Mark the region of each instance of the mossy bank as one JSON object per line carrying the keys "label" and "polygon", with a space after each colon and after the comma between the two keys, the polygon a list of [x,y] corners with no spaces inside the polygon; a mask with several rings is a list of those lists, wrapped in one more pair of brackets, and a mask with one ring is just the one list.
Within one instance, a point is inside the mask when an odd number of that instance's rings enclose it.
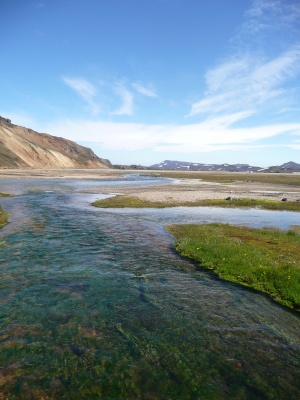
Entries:
{"label": "mossy bank", "polygon": [[[8,223],[9,214],[7,212],[2,209],[1,204],[0,206],[0,229],[5,225]],[[10,196],[10,194],[2,192],[0,192],[0,197],[6,197]]]}
{"label": "mossy bank", "polygon": [[9,214],[7,212],[2,209],[1,204],[0,206],[0,228],[1,228],[8,223]]}
{"label": "mossy bank", "polygon": [[209,224],[207,225],[176,225],[168,226],[167,230],[175,239],[174,248],[182,255],[196,261],[200,267],[212,270],[222,279],[244,285],[268,294],[277,302],[300,312],[300,238],[299,227],[295,227],[293,230],[283,231],[272,229],[255,229],[224,224]]}
{"label": "mossy bank", "polygon": [[255,208],[255,207],[272,210],[283,210],[300,212],[300,202],[285,202],[274,200],[252,199],[241,199],[230,201],[229,200],[217,199],[200,200],[191,202],[163,201],[149,201],[141,199],[135,196],[119,195],[96,201],[92,205],[102,208],[161,208],[185,206],[186,207],[194,207],[198,206],[208,207],[241,208]]}

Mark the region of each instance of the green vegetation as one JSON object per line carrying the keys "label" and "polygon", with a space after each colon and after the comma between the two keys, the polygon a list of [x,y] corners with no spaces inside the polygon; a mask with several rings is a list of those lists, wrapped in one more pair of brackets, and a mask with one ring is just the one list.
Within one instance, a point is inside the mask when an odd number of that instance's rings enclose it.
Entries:
{"label": "green vegetation", "polygon": [[284,202],[273,200],[266,200],[244,199],[230,201],[221,199],[201,200],[194,202],[178,202],[174,201],[162,202],[153,202],[136,198],[138,197],[118,195],[117,196],[99,200],[93,203],[94,206],[102,208],[123,208],[127,207],[132,208],[161,208],[185,206],[191,207],[200,206],[207,206],[232,208],[241,207],[250,208],[259,207],[264,209],[277,210],[300,211],[300,202]]}
{"label": "green vegetation", "polygon": [[1,228],[8,223],[9,214],[7,212],[2,209],[1,204],[0,206],[0,228]]}
{"label": "green vegetation", "polygon": [[211,206],[229,208],[234,208],[238,207],[243,208],[243,207],[248,208],[253,208],[258,207],[263,209],[276,210],[296,211],[299,212],[300,210],[300,202],[285,202],[274,200],[252,199],[242,199],[234,200],[230,201],[221,199],[214,199],[210,200],[203,200],[200,205],[205,206]]}
{"label": "green vegetation", "polygon": [[[0,204],[0,229],[5,225],[8,223],[9,214],[5,211],[2,208]],[[5,197],[10,196],[10,194],[2,192],[0,192],[0,197]],[[0,246],[6,242],[0,241]]]}
{"label": "green vegetation", "polygon": [[200,179],[206,181],[212,182],[227,183],[232,183],[237,181],[242,182],[255,182],[268,183],[290,185],[300,186],[300,175],[294,174],[258,173],[250,173],[218,172],[192,171],[156,171],[155,176],[165,177],[179,179]]}
{"label": "green vegetation", "polygon": [[283,231],[272,229],[254,229],[224,224],[209,224],[207,225],[178,225],[168,226],[167,230],[175,239],[175,249],[182,255],[198,262],[200,267],[206,268],[214,271],[220,278],[259,290],[268,294],[276,301],[300,312],[300,239],[299,228],[287,231]]}
{"label": "green vegetation", "polygon": [[111,197],[93,202],[92,205],[102,208],[128,208],[126,207],[133,208],[162,208],[174,206],[178,206],[181,204],[175,203],[153,202],[148,201],[140,199],[136,197],[130,196],[116,195],[118,196]]}

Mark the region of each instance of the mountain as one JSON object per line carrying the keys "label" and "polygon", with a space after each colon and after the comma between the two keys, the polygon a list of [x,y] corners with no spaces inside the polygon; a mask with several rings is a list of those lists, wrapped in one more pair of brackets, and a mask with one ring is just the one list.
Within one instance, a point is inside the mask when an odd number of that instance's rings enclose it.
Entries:
{"label": "mountain", "polygon": [[300,172],[300,164],[291,161],[289,162],[288,162],[278,166],[271,166],[268,168],[263,170],[263,172]]}
{"label": "mountain", "polygon": [[150,169],[169,170],[193,171],[221,171],[242,172],[254,172],[262,170],[262,167],[251,166],[247,164],[212,164],[194,163],[178,161],[165,160],[161,163],[153,165],[149,167]]}
{"label": "mountain", "polygon": [[291,161],[281,165],[280,167],[284,169],[291,170],[300,170],[300,164],[299,164]]}
{"label": "mountain", "polygon": [[98,157],[92,150],[67,139],[52,136],[48,134],[36,132],[30,129],[12,124],[10,120],[0,116],[0,168],[47,168],[51,169],[70,168],[84,168],[106,169],[111,167],[111,163],[107,160]]}

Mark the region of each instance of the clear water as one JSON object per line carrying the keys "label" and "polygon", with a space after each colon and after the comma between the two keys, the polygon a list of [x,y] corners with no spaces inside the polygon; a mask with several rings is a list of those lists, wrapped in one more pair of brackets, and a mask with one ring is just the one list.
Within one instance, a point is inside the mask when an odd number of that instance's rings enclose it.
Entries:
{"label": "clear water", "polygon": [[[0,231],[0,241],[6,240],[0,251],[0,399],[260,399],[299,399],[300,340],[299,336],[300,320],[298,315],[276,304],[266,296],[217,279],[207,271],[198,271],[192,263],[178,256],[172,249],[172,240],[165,232],[163,225],[173,223],[222,221],[254,226],[278,226],[284,228],[300,223],[299,213],[252,210],[225,210],[212,208],[149,210],[103,210],[92,207],[91,202],[102,195],[80,193],[80,190],[107,186],[107,181],[28,180],[0,181],[2,191],[17,193],[14,197],[1,199],[2,206],[12,214],[11,223]],[[135,177],[122,182],[111,180],[112,191],[121,185],[141,185],[154,183],[147,179]]]}

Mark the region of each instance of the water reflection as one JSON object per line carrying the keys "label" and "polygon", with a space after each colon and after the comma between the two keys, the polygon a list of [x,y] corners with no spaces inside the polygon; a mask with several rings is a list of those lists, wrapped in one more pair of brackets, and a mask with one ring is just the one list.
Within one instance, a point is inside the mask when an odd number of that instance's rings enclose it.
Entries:
{"label": "water reflection", "polygon": [[17,195],[21,194],[32,193],[50,192],[61,193],[73,193],[79,192],[82,190],[97,190],[102,187],[108,188],[123,187],[131,187],[150,186],[162,184],[169,182],[175,181],[174,179],[164,178],[155,178],[148,176],[141,176],[137,174],[130,174],[120,178],[86,179],[52,178],[48,179],[0,179],[1,191]]}
{"label": "water reflection", "polygon": [[282,229],[288,229],[293,225],[300,225],[300,213],[284,211],[274,211],[255,209],[226,209],[215,207],[173,207],[175,208],[157,209],[108,209],[103,209],[100,213],[117,214],[132,218],[139,218],[157,221],[165,225],[174,223],[178,224],[193,223],[197,224],[218,222],[253,227],[257,228],[262,227],[276,227]]}

